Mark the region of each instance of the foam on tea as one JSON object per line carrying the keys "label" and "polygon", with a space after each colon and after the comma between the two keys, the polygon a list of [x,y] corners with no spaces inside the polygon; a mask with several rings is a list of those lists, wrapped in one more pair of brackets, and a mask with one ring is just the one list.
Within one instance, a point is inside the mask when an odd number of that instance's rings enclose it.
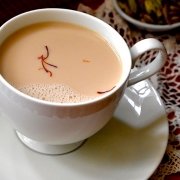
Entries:
{"label": "foam on tea", "polygon": [[22,28],[7,38],[0,47],[0,71],[2,75],[10,84],[24,93],[39,99],[56,102],[77,102],[86,101],[90,99],[98,97],[114,88],[121,77],[121,63],[116,53],[109,43],[97,33],[93,31],[80,26],[68,23],[58,22],[45,22],[41,23],[35,24]]}
{"label": "foam on tea", "polygon": [[93,99],[93,97],[82,95],[84,94],[81,94],[70,87],[66,85],[62,84],[29,84],[29,85],[22,87],[21,86],[19,90],[28,95],[39,99],[49,101],[54,102],[67,103],[65,102],[74,103],[83,102],[88,100]]}

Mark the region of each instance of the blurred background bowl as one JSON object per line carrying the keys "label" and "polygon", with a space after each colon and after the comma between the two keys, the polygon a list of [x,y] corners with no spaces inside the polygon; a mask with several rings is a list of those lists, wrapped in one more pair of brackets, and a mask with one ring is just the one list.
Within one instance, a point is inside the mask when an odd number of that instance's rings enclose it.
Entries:
{"label": "blurred background bowl", "polygon": [[[120,0],[113,0],[113,3],[114,7],[119,15],[124,19],[127,21],[140,29],[153,32],[159,32],[172,30],[180,27],[180,22],[178,22],[170,24],[152,24],[145,22],[139,21],[141,20],[136,19],[131,16],[127,14],[121,9],[119,4]],[[126,0],[126,4],[127,2],[127,0]],[[180,19],[180,16],[179,17]]]}

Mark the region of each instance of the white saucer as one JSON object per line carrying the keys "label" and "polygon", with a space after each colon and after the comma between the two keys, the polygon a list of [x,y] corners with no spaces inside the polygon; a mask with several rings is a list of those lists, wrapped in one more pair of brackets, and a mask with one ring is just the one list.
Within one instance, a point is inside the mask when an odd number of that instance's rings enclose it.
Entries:
{"label": "white saucer", "polygon": [[[0,179],[5,180],[75,180],[143,180],[147,179],[155,170],[163,157],[166,148],[168,137],[168,125],[165,113],[164,108],[158,95],[154,89],[148,81],[143,81],[127,89],[125,95],[120,103],[114,116],[104,128],[95,135],[88,139],[85,144],[75,151],[65,155],[53,156],[40,154],[29,149],[20,142],[12,128],[8,123],[5,117],[0,116],[0,142],[1,146],[0,151],[0,160],[1,164],[0,171]],[[146,123],[141,124],[141,121],[146,121]],[[128,108],[125,112],[124,107]],[[132,111],[134,109],[137,111]]]}

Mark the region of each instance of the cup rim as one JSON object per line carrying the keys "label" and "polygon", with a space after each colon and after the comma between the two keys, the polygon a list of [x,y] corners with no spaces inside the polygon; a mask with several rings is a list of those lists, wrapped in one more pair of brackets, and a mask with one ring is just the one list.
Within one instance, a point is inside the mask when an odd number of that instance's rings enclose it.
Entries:
{"label": "cup rim", "polygon": [[129,64],[129,70],[124,71],[125,74],[123,79],[119,80],[114,88],[110,91],[98,97],[85,101],[73,103],[68,103],[54,102],[43,100],[33,97],[30,96],[20,91],[14,87],[0,74],[0,82],[4,85],[14,93],[20,97],[24,99],[29,100],[36,103],[45,105],[66,107],[77,106],[81,106],[93,104],[103,100],[109,97],[113,94],[125,84],[128,79],[128,77],[130,73],[131,65],[132,65],[130,51],[127,44],[126,43],[122,36],[114,29],[108,24],[102,20],[89,14],[82,12],[70,9],[56,8],[44,8],[40,9],[37,9],[24,12],[13,17],[4,23],[0,27],[0,32],[1,34],[1,30],[14,21],[15,21],[23,16],[27,15],[31,15],[35,13],[44,13],[48,12],[52,13],[55,12],[70,13],[78,14],[87,18],[92,19],[92,21],[96,21],[112,31],[121,41],[120,44],[122,41],[128,50],[129,57],[126,58],[129,59],[130,59]]}

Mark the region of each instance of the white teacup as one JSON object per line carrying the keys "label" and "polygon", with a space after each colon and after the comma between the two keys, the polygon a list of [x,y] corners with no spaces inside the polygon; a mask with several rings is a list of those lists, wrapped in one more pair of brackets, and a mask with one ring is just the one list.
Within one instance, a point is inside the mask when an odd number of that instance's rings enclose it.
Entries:
{"label": "white teacup", "polygon": [[[10,34],[23,27],[35,23],[49,21],[60,21],[72,23],[84,26],[95,31],[105,38],[115,49],[120,57],[122,66],[122,75],[116,87],[111,91],[106,93],[99,98],[85,102],[75,103],[56,103],[39,100],[22,93],[13,87],[0,75],[0,98],[1,102],[0,107],[2,112],[12,122],[13,126],[22,142],[32,149],[39,152],[50,154],[60,154],[68,152],[80,146],[83,141],[97,132],[107,123],[112,116],[117,106],[119,101],[123,94],[126,87],[147,78],[157,72],[164,65],[166,58],[166,51],[162,43],[155,39],[151,38],[136,43],[130,50],[124,40],[112,27],[100,20],[90,15],[72,10],[60,9],[40,9],[21,14],[11,19],[1,26],[0,31],[0,45]],[[154,61],[142,68],[131,71],[132,65],[132,61],[134,61],[145,52],[154,49],[160,51]]]}

